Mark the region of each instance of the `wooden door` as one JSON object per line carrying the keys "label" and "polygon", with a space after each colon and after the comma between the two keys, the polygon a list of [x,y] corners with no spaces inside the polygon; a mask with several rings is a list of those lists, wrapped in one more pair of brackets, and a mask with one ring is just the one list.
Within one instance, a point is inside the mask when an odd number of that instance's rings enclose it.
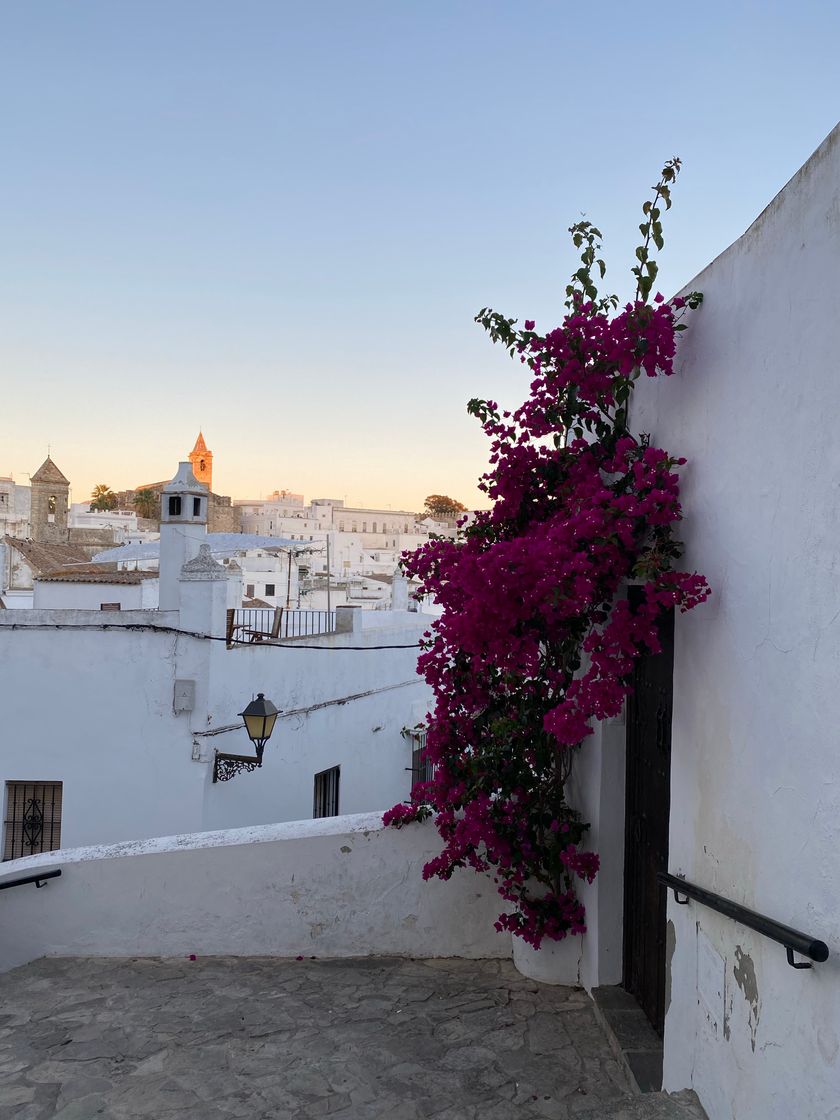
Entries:
{"label": "wooden door", "polygon": [[[626,787],[623,987],[634,995],[658,1034],[664,1034],[666,947],[666,891],[657,884],[657,872],[667,870],[669,829],[671,732],[673,696],[673,651],[674,617],[672,611],[662,618],[660,629],[662,652],[643,655],[635,667],[633,693],[628,697],[626,731]],[[630,599],[642,592],[634,588]]]}

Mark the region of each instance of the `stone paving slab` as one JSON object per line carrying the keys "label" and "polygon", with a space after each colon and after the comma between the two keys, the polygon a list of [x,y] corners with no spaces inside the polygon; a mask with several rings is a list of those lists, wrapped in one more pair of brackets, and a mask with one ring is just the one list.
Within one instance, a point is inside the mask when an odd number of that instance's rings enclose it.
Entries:
{"label": "stone paving slab", "polygon": [[205,958],[198,960],[43,959],[0,977],[0,1116],[13,1120],[125,1120],[144,1117],[156,1120],[315,1120],[324,1116],[336,1120],[607,1120],[694,1120],[703,1115],[692,1099],[634,1096],[582,990],[541,986],[520,976],[507,961],[370,959],[293,961],[258,958]]}

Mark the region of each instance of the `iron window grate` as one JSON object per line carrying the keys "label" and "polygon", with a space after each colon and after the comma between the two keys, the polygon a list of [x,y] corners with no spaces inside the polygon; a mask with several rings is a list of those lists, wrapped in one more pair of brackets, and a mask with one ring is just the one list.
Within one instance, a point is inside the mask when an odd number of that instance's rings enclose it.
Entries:
{"label": "iron window grate", "polygon": [[3,861],[58,849],[61,843],[61,821],[63,786],[61,782],[13,782],[6,782],[6,811],[4,823]]}
{"label": "iron window grate", "polygon": [[313,818],[319,818],[339,815],[339,794],[340,766],[336,766],[316,774],[314,780]]}

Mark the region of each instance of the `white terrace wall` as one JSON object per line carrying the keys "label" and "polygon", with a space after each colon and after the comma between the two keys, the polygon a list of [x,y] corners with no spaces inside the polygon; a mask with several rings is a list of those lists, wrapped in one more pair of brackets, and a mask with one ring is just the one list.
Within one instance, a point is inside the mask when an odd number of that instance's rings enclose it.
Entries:
{"label": "white terrace wall", "polygon": [[[0,925],[0,971],[42,956],[133,956],[244,955],[341,957],[379,955],[486,958],[511,956],[510,936],[492,928],[501,904],[489,879],[458,871],[449,882],[422,881],[421,866],[440,849],[437,834],[430,823],[384,830],[377,814],[159,839],[111,847],[75,849],[14,861],[14,876],[60,866],[63,875],[38,891],[31,884],[3,891],[3,921]],[[12,865],[6,864],[0,879],[12,877]]]}
{"label": "white terrace wall", "polygon": [[[227,650],[224,642],[197,639],[159,629],[167,626],[223,636],[225,581],[190,585],[187,598],[221,587],[222,609],[204,626],[199,612],[0,611],[0,792],[7,781],[61,781],[64,785],[62,845],[74,846],[305,818],[312,816],[314,773],[340,764],[340,813],[384,809],[409,795],[411,747],[400,732],[424,716],[429,689],[416,673],[417,647],[425,622],[414,614],[393,612],[390,628],[307,639],[282,646],[250,645]],[[238,715],[257,691],[264,691],[283,712],[266,747],[263,769],[212,784],[213,752],[254,753]],[[176,711],[176,682],[191,682],[195,697]],[[400,644],[410,648],[373,649]]]}
{"label": "white terrace wall", "polygon": [[705,301],[680,345],[679,376],[656,383],[641,379],[634,404],[633,429],[651,432],[655,443],[688,458],[684,478],[686,565],[706,573],[714,592],[711,602],[677,621],[671,807],[670,868],[695,882],[828,942],[832,956],[808,972],[789,968],[782,947],[696,904],[669,907],[674,945],[665,1040],[665,1086],[673,1089],[693,1084],[712,1120],[803,1120],[840,1115],[840,638],[840,375],[840,132],[838,128],[743,236],[688,286],[704,291]]}

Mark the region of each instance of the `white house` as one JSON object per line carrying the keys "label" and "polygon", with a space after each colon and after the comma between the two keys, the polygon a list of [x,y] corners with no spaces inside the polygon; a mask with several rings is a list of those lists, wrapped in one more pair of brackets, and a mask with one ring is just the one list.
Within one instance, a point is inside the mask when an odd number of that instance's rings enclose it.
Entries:
{"label": "white house", "polygon": [[80,529],[113,529],[115,543],[138,535],[138,516],[134,510],[92,510],[89,502],[71,503],[68,512],[68,527]]}
{"label": "white house", "polygon": [[0,476],[0,539],[5,535],[10,537],[24,539],[30,537],[31,489],[15,482],[12,476]]}
{"label": "white house", "polygon": [[[155,573],[136,571],[100,573],[93,570],[36,581],[37,609],[0,612],[0,702],[4,747],[0,755],[0,781],[4,782],[6,858],[27,854],[22,813],[28,801],[58,806],[60,818],[41,830],[38,842],[51,847],[140,839],[167,833],[213,829],[380,809],[403,799],[411,789],[414,741],[403,730],[415,726],[427,711],[428,689],[415,670],[424,621],[408,611],[368,612],[345,606],[332,613],[292,612],[293,624],[270,636],[276,611],[235,611],[228,604],[229,572],[212,558],[206,545],[206,494],[184,463],[164,494],[160,558],[161,610],[145,609],[144,595],[152,595]],[[281,711],[261,768],[229,777],[216,755],[254,755],[239,714],[257,692],[264,692]]]}

